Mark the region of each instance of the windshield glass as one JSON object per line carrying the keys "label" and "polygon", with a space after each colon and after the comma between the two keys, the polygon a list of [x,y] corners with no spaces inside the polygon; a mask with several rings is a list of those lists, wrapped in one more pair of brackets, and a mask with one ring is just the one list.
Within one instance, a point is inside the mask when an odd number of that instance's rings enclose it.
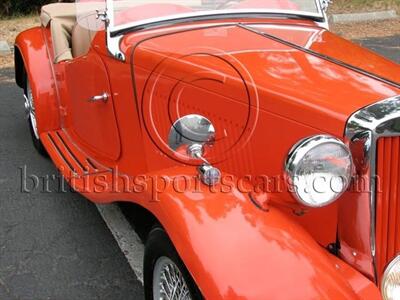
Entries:
{"label": "windshield glass", "polygon": [[140,27],[167,21],[171,21],[178,22],[194,18],[212,18],[220,16],[237,16],[250,14],[257,15],[276,13],[299,15],[317,17],[323,17],[320,5],[319,0],[107,0],[107,7],[110,20],[110,26],[112,31],[116,31],[128,27]]}
{"label": "windshield glass", "polygon": [[79,25],[91,31],[98,31],[104,29],[104,23],[98,16],[98,12],[106,12],[106,0],[102,1],[98,0],[76,0],[75,2],[76,18]]}
{"label": "windshield glass", "polygon": [[194,18],[205,18],[246,16],[250,15],[257,16],[274,13],[307,16],[318,18],[322,18],[323,14],[319,0],[103,0],[76,0],[77,19],[80,25],[93,31],[96,31],[104,28],[104,24],[98,16],[97,11],[103,12],[107,10],[111,31],[117,31],[121,29],[128,28],[146,26],[170,21],[179,22]]}

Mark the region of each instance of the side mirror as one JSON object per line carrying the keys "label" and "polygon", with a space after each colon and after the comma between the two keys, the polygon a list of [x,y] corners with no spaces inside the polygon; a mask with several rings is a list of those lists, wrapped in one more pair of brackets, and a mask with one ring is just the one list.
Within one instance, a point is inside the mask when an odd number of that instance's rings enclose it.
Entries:
{"label": "side mirror", "polygon": [[189,157],[194,158],[202,159],[203,151],[205,145],[213,146],[215,139],[215,129],[211,122],[206,118],[200,115],[188,115],[181,118],[176,121],[171,128],[168,141],[169,146],[171,150],[177,151],[185,149]]}
{"label": "side mirror", "polygon": [[215,141],[215,129],[211,122],[205,117],[200,115],[192,114],[193,115],[188,115],[181,118],[176,121],[171,128],[169,135],[168,142],[170,149],[176,152],[185,153],[190,158],[200,159],[203,163],[199,166],[198,170],[203,183],[210,186],[216,184],[221,179],[221,172],[210,164],[203,156],[205,146],[212,146]]}

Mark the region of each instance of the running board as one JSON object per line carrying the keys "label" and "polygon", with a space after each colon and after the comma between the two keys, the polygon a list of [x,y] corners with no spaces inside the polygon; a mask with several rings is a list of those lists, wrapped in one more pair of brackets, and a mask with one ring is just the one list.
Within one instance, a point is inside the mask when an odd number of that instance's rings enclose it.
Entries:
{"label": "running board", "polygon": [[41,135],[41,140],[51,158],[64,177],[68,180],[72,178],[82,177],[90,175],[95,175],[97,174],[111,172],[111,169],[103,166],[99,163],[90,158],[73,143],[66,133],[62,130],[58,130],[45,133]]}

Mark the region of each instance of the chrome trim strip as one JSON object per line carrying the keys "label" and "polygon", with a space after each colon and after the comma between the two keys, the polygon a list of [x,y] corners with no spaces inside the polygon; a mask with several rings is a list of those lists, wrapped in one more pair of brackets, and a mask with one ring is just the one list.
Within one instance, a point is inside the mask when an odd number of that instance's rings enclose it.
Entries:
{"label": "chrome trim strip", "polygon": [[348,122],[346,129],[346,136],[352,137],[361,131],[370,130],[378,136],[398,136],[400,133],[400,119],[400,95],[393,97],[373,104],[364,108],[352,115]]}
{"label": "chrome trim strip", "polygon": [[[375,279],[377,278],[376,259],[376,168],[377,142],[379,138],[383,137],[400,136],[400,95],[372,104],[362,109],[353,114],[347,122],[345,134],[350,143],[350,148],[356,168],[358,174],[365,175],[370,179],[370,221],[371,225],[370,232],[370,248],[374,266]],[[356,149],[360,149],[360,143],[363,150],[362,152]]]}

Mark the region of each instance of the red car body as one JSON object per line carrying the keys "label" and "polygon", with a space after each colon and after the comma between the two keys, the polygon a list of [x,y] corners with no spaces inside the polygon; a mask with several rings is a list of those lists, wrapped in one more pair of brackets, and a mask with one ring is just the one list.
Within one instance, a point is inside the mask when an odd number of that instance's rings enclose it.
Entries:
{"label": "red car body", "polygon": [[[123,62],[109,55],[104,30],[97,33],[87,54],[55,64],[50,27],[36,27],[21,33],[16,39],[16,81],[23,88],[24,73],[30,81],[34,98],[40,139],[57,168],[73,187],[95,203],[109,203],[120,201],[133,202],[147,210],[164,228],[204,297],[208,299],[380,299],[379,282],[385,265],[400,249],[395,245],[388,257],[378,259],[376,274],[370,248],[370,193],[349,191],[328,207],[311,209],[298,204],[287,190],[269,191],[260,186],[256,176],[284,177],[284,164],[290,149],[301,139],[318,134],[329,134],[350,144],[346,131],[349,118],[362,108],[400,94],[400,66],[337,36],[312,21],[302,20],[246,18],[187,22],[126,33],[119,46],[127,58]],[[196,177],[195,161],[179,162],[165,143],[171,125],[180,115],[200,113],[213,122],[220,145],[211,149],[209,155],[212,162],[235,182],[243,183],[226,192],[213,192],[200,183],[201,192],[189,188],[179,193],[175,187],[164,183],[167,177],[177,185],[188,184],[181,175]],[[397,228],[396,215],[378,215],[391,227]],[[102,93],[110,95],[107,102],[93,103],[87,100]],[[336,255],[327,250],[331,244],[341,243]],[[197,184],[189,179],[190,188]],[[125,189],[127,185],[138,190]]]}

